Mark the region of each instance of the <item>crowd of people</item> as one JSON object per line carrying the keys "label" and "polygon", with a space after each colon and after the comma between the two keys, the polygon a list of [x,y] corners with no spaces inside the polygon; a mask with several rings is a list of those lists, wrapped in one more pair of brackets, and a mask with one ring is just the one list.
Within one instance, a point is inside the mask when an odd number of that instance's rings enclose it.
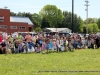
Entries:
{"label": "crowd of people", "polygon": [[34,37],[31,36],[29,32],[24,36],[22,36],[19,32],[18,35],[15,37],[13,37],[12,34],[8,35],[5,30],[4,32],[0,32],[0,54],[16,53],[14,54],[23,53],[33,52],[40,53],[47,53],[57,51],[55,52],[60,52],[69,51],[74,52],[76,48],[77,49],[81,49],[90,48],[94,49],[96,48],[100,48],[100,35],[96,35],[96,33],[92,34],[89,34],[88,36],[84,35],[82,38],[78,33],[72,33],[70,36],[66,37],[63,33],[62,36],[59,36],[59,33],[55,33],[53,36],[53,34],[49,34],[49,36],[45,36],[43,32],[38,34],[35,34]]}

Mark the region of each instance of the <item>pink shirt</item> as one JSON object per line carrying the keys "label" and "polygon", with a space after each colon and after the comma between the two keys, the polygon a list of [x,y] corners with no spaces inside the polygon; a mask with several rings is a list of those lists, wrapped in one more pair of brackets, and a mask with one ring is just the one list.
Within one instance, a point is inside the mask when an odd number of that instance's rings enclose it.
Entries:
{"label": "pink shirt", "polygon": [[27,42],[30,42],[32,40],[32,36],[30,35],[26,35],[25,38]]}
{"label": "pink shirt", "polygon": [[7,33],[4,32],[2,35],[3,35],[3,40],[4,40],[8,39]]}
{"label": "pink shirt", "polygon": [[42,50],[45,50],[46,48],[46,43],[44,42],[42,42]]}
{"label": "pink shirt", "polygon": [[94,44],[94,39],[91,39],[91,43]]}
{"label": "pink shirt", "polygon": [[54,49],[56,49],[56,45],[57,45],[55,41],[54,40],[53,45]]}

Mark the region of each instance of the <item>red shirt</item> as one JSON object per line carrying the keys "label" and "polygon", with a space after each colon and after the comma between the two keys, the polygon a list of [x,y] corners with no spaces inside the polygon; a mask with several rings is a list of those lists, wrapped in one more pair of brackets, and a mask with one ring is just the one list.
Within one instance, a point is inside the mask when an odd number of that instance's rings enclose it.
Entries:
{"label": "red shirt", "polygon": [[2,36],[0,36],[0,42],[2,42]]}

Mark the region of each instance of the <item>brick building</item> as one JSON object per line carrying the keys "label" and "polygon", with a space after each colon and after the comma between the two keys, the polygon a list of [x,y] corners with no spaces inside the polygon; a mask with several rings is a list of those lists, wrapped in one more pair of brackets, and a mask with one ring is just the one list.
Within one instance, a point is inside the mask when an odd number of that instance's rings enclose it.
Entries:
{"label": "brick building", "polygon": [[33,31],[33,24],[29,18],[27,17],[22,17],[10,16],[10,10],[8,9],[0,9],[0,31],[3,31],[1,32],[5,31],[6,28],[7,32],[8,33],[19,32],[17,31],[21,32],[24,32]]}

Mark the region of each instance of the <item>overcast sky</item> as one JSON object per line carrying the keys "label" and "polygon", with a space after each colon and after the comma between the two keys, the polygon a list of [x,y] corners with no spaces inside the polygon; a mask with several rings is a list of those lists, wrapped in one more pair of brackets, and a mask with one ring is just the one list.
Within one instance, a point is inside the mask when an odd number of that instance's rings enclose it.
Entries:
{"label": "overcast sky", "polygon": [[[0,8],[4,8],[5,6],[9,7],[7,8],[11,10],[11,11],[16,13],[21,12],[26,12],[35,13],[39,13],[39,12],[44,6],[48,4],[55,5],[63,11],[72,11],[72,0],[0,0]],[[89,0],[89,9],[88,12],[89,10],[88,14],[90,14],[88,16],[92,18],[99,18],[100,16],[100,0]],[[82,19],[86,19],[86,13],[85,8],[87,8],[83,5],[87,4],[85,2],[85,0],[74,0],[74,13],[76,13],[79,17],[80,15]]]}

